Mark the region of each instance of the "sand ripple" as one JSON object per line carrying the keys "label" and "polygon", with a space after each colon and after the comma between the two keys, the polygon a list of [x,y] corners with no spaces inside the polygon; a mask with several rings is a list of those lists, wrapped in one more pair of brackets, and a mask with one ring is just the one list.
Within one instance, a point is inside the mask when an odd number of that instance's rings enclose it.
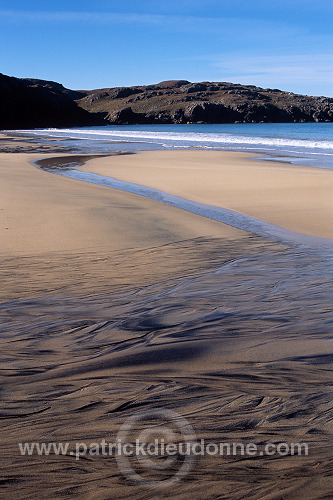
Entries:
{"label": "sand ripple", "polygon": [[[132,269],[126,268],[119,252],[113,262],[114,276],[123,275],[123,281],[107,286],[107,282],[94,283],[90,275],[85,278],[79,291],[67,281],[60,290],[55,286],[48,293],[37,278],[35,292],[30,295],[12,293],[12,300],[1,302],[1,379],[2,459],[9,473],[3,477],[4,498],[35,499],[37,489],[54,500],[65,497],[91,499],[134,498],[317,499],[327,499],[333,496],[331,441],[333,415],[331,338],[333,321],[331,257],[322,252],[284,246],[257,238],[250,238],[241,251],[239,245],[216,240],[209,267],[198,267],[199,247],[208,249],[207,242],[190,240],[178,245],[179,255],[185,253],[189,268],[183,277],[171,278],[171,271],[157,282],[147,273],[147,282],[125,284]],[[308,442],[311,453],[306,457],[200,457],[187,479],[165,492],[148,491],[126,482],[112,457],[92,457],[77,462],[72,456],[20,457],[15,443],[24,439],[28,441],[96,441],[104,438],[112,441],[123,421],[141,408],[171,408],[186,417],[195,429],[197,436],[210,441],[281,442]],[[35,265],[41,275],[47,276],[47,266],[32,257],[27,266]],[[153,252],[141,251],[141,266],[147,266]],[[167,246],[158,253],[167,261],[168,253],[176,250]],[[126,252],[126,262],[131,262],[129,252],[138,258],[134,250]],[[76,272],[79,273],[82,256],[77,256]],[[14,260],[8,263],[7,271],[15,269]],[[73,270],[72,284],[78,279]]]}

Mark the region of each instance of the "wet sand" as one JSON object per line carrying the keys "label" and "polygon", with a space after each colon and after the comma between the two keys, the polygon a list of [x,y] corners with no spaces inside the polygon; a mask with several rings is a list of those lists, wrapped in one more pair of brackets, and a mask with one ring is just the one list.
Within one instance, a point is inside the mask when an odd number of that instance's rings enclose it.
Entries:
{"label": "wet sand", "polygon": [[[283,244],[253,235],[138,196],[61,177],[39,170],[28,162],[42,155],[4,154],[0,158],[2,224],[1,229],[1,387],[2,497],[6,499],[78,498],[100,500],[113,498],[160,499],[245,498],[262,500],[331,498],[333,491],[331,463],[332,416],[332,269],[330,252]],[[174,410],[190,422],[198,438],[213,442],[277,443],[282,442],[308,442],[309,456],[199,457],[184,479],[164,490],[147,489],[124,478],[113,457],[89,455],[77,461],[73,455],[20,456],[17,442],[69,442],[72,450],[76,442],[114,441],[121,425],[136,412],[156,408]],[[125,157],[89,161],[87,169],[105,162],[122,161]],[[171,470],[147,471],[155,479],[167,478]],[[134,464],[140,472],[143,464]]]}

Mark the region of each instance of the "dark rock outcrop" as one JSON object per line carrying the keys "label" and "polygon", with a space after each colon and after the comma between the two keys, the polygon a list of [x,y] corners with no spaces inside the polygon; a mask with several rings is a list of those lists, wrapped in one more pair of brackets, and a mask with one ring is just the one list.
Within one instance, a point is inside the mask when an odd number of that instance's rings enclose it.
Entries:
{"label": "dark rock outcrop", "polygon": [[[246,123],[263,122],[333,122],[333,98],[305,96],[282,91],[278,89],[265,89],[249,85],[247,86],[223,82],[209,82],[193,83],[182,80],[172,80],[153,85],[124,88],[106,89],[91,92],[77,101],[83,108],[90,112],[107,113],[105,117],[106,123],[126,124],[147,123],[227,123],[242,122]],[[98,100],[91,100],[91,94],[101,96]]]}
{"label": "dark rock outcrop", "polygon": [[33,79],[20,79],[0,74],[0,129],[85,126],[90,125],[123,124],[192,123],[244,123],[267,122],[333,122],[333,98],[304,96],[275,89],[267,89],[224,82],[208,82],[192,83],[185,80],[176,80],[164,81],[154,85],[97,89],[89,91],[75,91],[67,89],[59,83]]}
{"label": "dark rock outcrop", "polygon": [[138,124],[147,123],[148,121],[144,114],[137,113],[133,112],[132,107],[126,107],[117,112],[111,113],[106,116],[106,120],[115,124],[131,124],[136,123]]}
{"label": "dark rock outcrop", "polygon": [[102,116],[90,112],[84,109],[77,104],[76,100],[82,97],[82,93],[67,89],[60,84],[55,82],[33,79],[20,79],[0,74],[0,129],[25,129],[51,127],[66,127],[92,125],[96,123],[102,123]]}

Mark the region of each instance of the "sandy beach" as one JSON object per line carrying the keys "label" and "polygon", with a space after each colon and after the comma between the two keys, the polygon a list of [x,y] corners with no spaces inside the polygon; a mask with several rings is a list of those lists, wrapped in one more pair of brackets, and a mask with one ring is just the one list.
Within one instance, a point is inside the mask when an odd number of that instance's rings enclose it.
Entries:
{"label": "sandy beach", "polygon": [[37,169],[32,163],[41,156],[33,154],[2,154],[0,158],[1,166],[1,197],[2,253],[25,255],[54,251],[65,251],[72,250],[83,251],[99,249],[116,250],[131,248],[153,247],[200,236],[220,237],[225,235],[233,237],[242,233],[233,228],[200,218],[188,213],[139,197],[106,188],[59,177]]}
{"label": "sandy beach", "polygon": [[333,170],[297,166],[270,161],[253,161],[259,156],[241,153],[214,151],[146,151],[138,154],[93,160],[87,163],[81,170],[114,177],[120,180],[144,185],[201,203],[232,209],[293,231],[308,235],[333,238]]}
{"label": "sandy beach", "polygon": [[[331,469],[332,408],[331,395],[331,285],[332,271],[326,254],[267,239],[140,196],[51,174],[31,164],[37,159],[69,155],[63,150],[37,152],[35,146],[2,138],[0,157],[1,303],[1,358],[2,484],[4,500],[81,498],[85,500],[174,498],[180,500],[210,498],[269,500],[310,500],[329,498],[333,491]],[[333,239],[333,171],[258,161],[246,154],[202,151],[160,151],[92,159],[79,169],[147,186],[202,203],[233,209],[298,233]],[[128,478],[112,456],[88,454],[79,460],[69,450],[65,455],[20,456],[18,442],[68,442],[72,451],[79,441],[91,445],[104,439],[114,441],[122,424],[136,413],[156,408],[172,410],[192,424],[197,438],[213,442],[276,443],[307,443],[311,451],[307,456],[199,456],[184,478],[166,489],[147,488]],[[170,471],[162,469],[144,470],[144,463],[132,465],[149,481],[168,479]]]}

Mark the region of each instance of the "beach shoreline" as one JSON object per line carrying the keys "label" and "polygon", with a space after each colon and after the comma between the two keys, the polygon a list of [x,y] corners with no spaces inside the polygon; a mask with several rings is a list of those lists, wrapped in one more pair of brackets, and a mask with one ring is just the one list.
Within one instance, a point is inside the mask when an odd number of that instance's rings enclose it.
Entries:
{"label": "beach shoreline", "polygon": [[[333,491],[331,471],[331,327],[333,320],[331,301],[331,252],[265,238],[135,194],[52,174],[32,164],[41,158],[68,157],[68,151],[24,152],[24,141],[14,153],[0,153],[1,262],[2,284],[0,294],[1,397],[3,485],[5,500],[42,500],[46,495],[55,500],[66,498],[107,500],[112,497],[158,500],[165,497],[200,500],[208,495],[220,497],[276,500],[282,496],[289,500],[328,498]],[[222,154],[226,162],[238,162],[236,178],[231,172],[225,177],[229,187],[219,185],[213,171],[221,165],[215,159],[202,166],[204,153],[151,152],[91,159],[81,169],[134,181],[200,201],[223,204],[220,192],[238,208],[251,207],[265,221],[277,210],[285,179],[301,179],[301,187],[318,178],[311,202],[300,195],[298,184],[292,186],[300,212],[291,224],[298,229],[332,238],[328,209],[332,206],[325,200],[326,211],[318,211],[319,195],[325,191],[326,174],[248,160],[242,155]],[[201,456],[183,480],[162,491],[146,488],[126,479],[113,457],[89,454],[76,461],[74,454],[21,456],[17,443],[68,442],[72,451],[78,442],[89,446],[104,439],[114,442],[125,421],[156,408],[175,412],[192,425],[198,438],[217,443],[306,443],[311,451],[307,456]],[[235,186],[247,167],[252,184],[245,178],[242,193],[248,192],[246,204],[237,199]],[[276,197],[267,196],[262,206],[255,183],[262,189],[273,179],[280,181],[271,185]],[[292,198],[278,213],[279,222],[288,226]],[[202,183],[208,166],[214,179],[209,189]],[[168,471],[153,470],[149,477],[168,477]],[[195,180],[190,163],[194,160],[200,163]],[[172,155],[172,174],[167,176],[164,170]],[[271,175],[259,182],[266,167]],[[9,141],[5,148],[16,149]]]}

